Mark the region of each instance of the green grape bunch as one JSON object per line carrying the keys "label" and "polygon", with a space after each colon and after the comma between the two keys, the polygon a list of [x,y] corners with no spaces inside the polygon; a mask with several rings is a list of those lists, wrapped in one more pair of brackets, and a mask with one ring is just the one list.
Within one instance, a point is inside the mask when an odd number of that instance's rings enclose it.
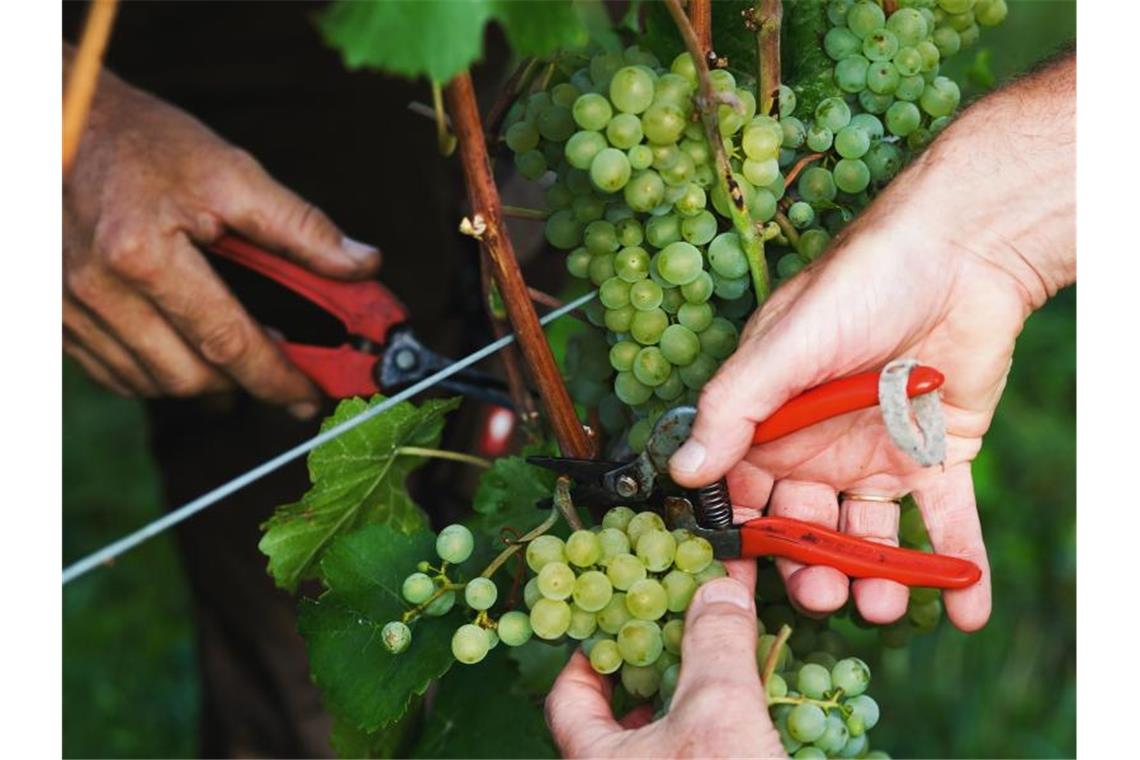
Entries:
{"label": "green grape bunch", "polygon": [[[410,607],[403,619],[387,623],[381,638],[393,655],[406,652],[411,642],[411,627],[420,615],[445,615],[457,601],[471,613],[452,634],[451,653],[460,664],[478,664],[500,642],[512,648],[535,642],[577,641],[595,672],[613,677],[630,698],[655,704],[658,716],[668,711],[683,665],[681,656],[685,614],[699,586],[728,574],[706,539],[683,530],[669,530],[659,514],[618,506],[607,511],[598,527],[573,531],[566,539],[545,533],[527,541],[523,557],[530,574],[517,609],[509,609],[492,576],[485,573],[463,582],[451,578],[453,567],[471,557],[475,539],[463,525],[449,525],[437,537],[438,568],[425,561],[403,581],[401,593]],[[887,757],[870,750],[867,733],[879,721],[879,705],[866,693],[872,677],[868,665],[856,657],[844,657],[847,642],[824,622],[803,617],[779,601],[787,597],[773,563],[766,562],[758,576],[757,592],[761,605],[756,652],[758,669],[763,673],[770,714],[786,750],[796,757]],[[800,660],[794,652],[811,652]]]}
{"label": "green grape bunch", "polygon": [[[521,174],[544,183],[548,214],[544,233],[551,246],[566,252],[567,271],[597,288],[598,298],[586,311],[597,332],[572,342],[566,369],[570,391],[582,406],[597,409],[604,430],[640,452],[657,417],[674,404],[695,403],[701,388],[735,349],[742,326],[756,305],[749,262],[730,220],[728,200],[715,178],[713,155],[697,112],[697,70],[687,52],[665,65],[636,44],[621,51],[566,55],[545,89],[520,98],[506,115],[503,138]],[[780,85],[777,116],[757,113],[753,81],[722,68],[709,72],[714,91],[737,105],[718,105],[719,132],[753,223],[779,227],[764,249],[778,286],[824,252],[832,237],[946,125],[961,101],[958,84],[939,72],[944,61],[978,39],[979,27],[996,25],[1006,18],[1006,0],[902,0],[890,15],[874,0],[833,0],[825,5],[829,27],[818,42],[832,61],[836,94],[812,104],[798,104],[795,89]]]}

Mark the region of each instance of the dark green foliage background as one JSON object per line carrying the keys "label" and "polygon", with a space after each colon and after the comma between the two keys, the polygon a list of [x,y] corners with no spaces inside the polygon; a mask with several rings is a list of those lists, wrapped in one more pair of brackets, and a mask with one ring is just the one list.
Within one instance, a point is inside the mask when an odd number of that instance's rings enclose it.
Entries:
{"label": "dark green foliage background", "polygon": [[[882,703],[884,717],[874,732],[874,744],[898,756],[1070,757],[1075,755],[1076,548],[1075,543],[1075,290],[1069,289],[1031,318],[1018,344],[1010,382],[973,473],[994,575],[994,616],[984,631],[967,637],[944,623],[935,633],[915,640],[908,649],[875,654],[873,695]],[[64,618],[63,747],[65,756],[193,756],[197,698],[187,594],[169,538],[163,537],[134,552],[113,568],[102,570],[68,587],[62,596]],[[144,419],[139,406],[98,391],[70,365],[64,368],[63,420],[64,557],[67,562],[157,515],[156,477],[146,451]],[[999,83],[1033,65],[1075,37],[1075,4],[1066,0],[1010,0],[1009,20],[1002,27],[984,32],[983,44],[993,52],[988,69]],[[496,754],[485,735],[465,750],[429,722],[427,746],[448,754]],[[969,53],[953,64],[955,78],[986,69]],[[984,78],[974,75],[963,91],[975,95],[984,90]]]}

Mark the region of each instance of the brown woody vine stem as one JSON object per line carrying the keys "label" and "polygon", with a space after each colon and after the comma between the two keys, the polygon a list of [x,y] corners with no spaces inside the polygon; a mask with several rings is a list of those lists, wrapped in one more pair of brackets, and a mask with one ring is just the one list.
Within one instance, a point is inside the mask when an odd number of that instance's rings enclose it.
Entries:
{"label": "brown woody vine stem", "polygon": [[[533,398],[529,391],[526,376],[521,363],[518,345],[512,344],[500,353],[510,395],[518,418],[531,439],[537,439],[540,435],[538,428],[538,412]],[[485,307],[496,339],[501,338],[508,332],[508,326],[503,314],[496,308],[497,298],[492,273],[492,264],[487,249],[480,247],[480,266],[481,284]]]}
{"label": "brown woody vine stem", "polygon": [[117,0],[95,0],[91,6],[86,19],[78,49],[75,55],[65,87],[63,102],[62,155],[63,175],[67,175],[75,158],[94,95],[103,57],[109,38],[117,8]]}
{"label": "brown woody vine stem", "polygon": [[530,373],[538,385],[549,423],[563,455],[578,458],[592,458],[594,446],[579,421],[530,298],[509,237],[505,231],[501,211],[501,199],[494,183],[471,76],[465,72],[453,78],[446,89],[446,96],[459,148],[472,214],[482,223],[474,225],[480,230],[478,238],[489,256],[493,275],[506,307],[507,313]]}
{"label": "brown woody vine stem", "polygon": [[759,234],[746,206],[743,193],[734,177],[720,132],[717,113],[718,102],[711,83],[707,61],[702,53],[699,41],[680,4],[680,0],[666,0],[666,5],[696,66],[700,92],[697,99],[707,139],[714,156],[719,186],[727,198],[732,222],[749,263],[757,305],[762,304],[770,294],[770,281],[764,254],[763,241]]}
{"label": "brown woody vine stem", "polygon": [[688,0],[688,16],[704,60],[708,60],[707,56],[712,53],[711,24],[711,0]]}
{"label": "brown woody vine stem", "polygon": [[771,116],[778,114],[779,106],[778,94],[781,77],[781,64],[780,37],[782,17],[782,0],[756,0],[754,19],[758,27],[757,34],[757,55],[759,63],[758,96],[759,112]]}

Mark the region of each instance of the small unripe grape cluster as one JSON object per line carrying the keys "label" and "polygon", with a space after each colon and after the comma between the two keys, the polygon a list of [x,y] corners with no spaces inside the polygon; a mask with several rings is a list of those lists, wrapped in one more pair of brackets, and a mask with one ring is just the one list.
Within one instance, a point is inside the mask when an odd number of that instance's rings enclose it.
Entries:
{"label": "small unripe grape cluster", "polygon": [[647,699],[660,692],[666,700],[675,686],[679,669],[684,613],[698,587],[706,581],[727,575],[723,564],[714,558],[712,546],[707,540],[683,530],[670,530],[655,512],[635,512],[627,507],[615,507],[607,512],[598,530],[578,530],[565,540],[544,534],[527,546],[526,563],[535,574],[524,589],[525,602],[530,611],[530,624],[536,636],[544,640],[578,639],[595,672],[618,675],[625,689],[636,698]]}

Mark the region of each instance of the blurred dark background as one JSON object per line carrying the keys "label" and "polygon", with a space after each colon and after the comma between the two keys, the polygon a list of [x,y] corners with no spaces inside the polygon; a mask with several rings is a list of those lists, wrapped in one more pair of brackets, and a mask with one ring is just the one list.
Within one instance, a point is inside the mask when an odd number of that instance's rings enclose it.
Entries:
{"label": "blurred dark background", "polygon": [[[994,615],[985,630],[967,637],[944,622],[933,634],[916,637],[908,648],[878,654],[872,691],[884,710],[873,743],[899,757],[1070,757],[1076,755],[1075,330],[1076,289],[1066,290],[1030,319],[1018,344],[1010,381],[973,473],[994,576]],[[197,682],[189,592],[171,536],[163,536],[63,590],[63,750],[65,756],[193,756],[199,751]],[[147,417],[141,404],[116,398],[94,387],[75,367],[65,362],[63,404],[64,558],[68,562],[157,516],[163,499],[148,443]],[[971,97],[1016,75],[1075,38],[1075,3],[1067,0],[1009,0],[1010,14],[1004,26],[984,32],[979,48],[962,55],[950,67]],[[428,324],[428,342],[440,347],[454,327],[447,317],[448,294],[465,285],[455,276],[425,281],[397,262],[418,252],[405,246],[404,231],[387,229],[385,278]],[[413,149],[402,144],[361,159],[355,167],[312,166],[313,171],[360,180],[360,205],[346,210],[353,230],[368,226],[368,203],[413,203],[400,179],[377,190],[374,175],[383,176],[386,158]],[[164,54],[181,66],[210,65],[211,57],[201,38]],[[429,194],[410,207],[416,230],[441,227]],[[431,124],[425,121],[416,155],[433,156]],[[124,7],[116,35],[128,34],[133,3]],[[177,29],[151,30],[154,39],[177,43]],[[406,100],[390,105],[391,118],[406,119]],[[313,183],[299,176],[282,178],[303,192]],[[71,25],[82,15],[65,6]],[[200,491],[217,484],[204,478]],[[424,175],[438,179],[438,167]]]}

